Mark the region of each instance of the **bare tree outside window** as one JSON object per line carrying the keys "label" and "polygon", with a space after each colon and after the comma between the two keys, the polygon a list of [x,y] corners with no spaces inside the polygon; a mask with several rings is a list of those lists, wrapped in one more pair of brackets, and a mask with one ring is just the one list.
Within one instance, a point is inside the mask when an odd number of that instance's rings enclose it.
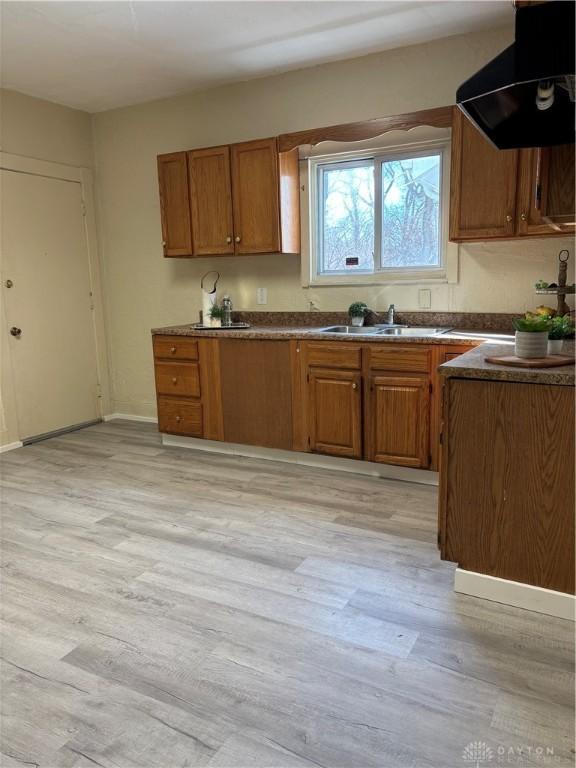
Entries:
{"label": "bare tree outside window", "polygon": [[[342,168],[332,168],[324,170],[322,174],[323,185],[322,194],[323,209],[322,214],[323,228],[322,235],[323,271],[364,271],[373,269],[374,235],[374,172],[373,163],[365,164],[357,166],[348,166],[344,164]],[[346,266],[346,258],[358,259],[357,265]]]}
{"label": "bare tree outside window", "polygon": [[413,156],[394,154],[319,164],[317,177],[318,191],[318,225],[319,247],[318,274],[372,273],[376,271],[436,268],[441,267],[441,217],[442,151],[432,150],[428,152],[415,151]]}

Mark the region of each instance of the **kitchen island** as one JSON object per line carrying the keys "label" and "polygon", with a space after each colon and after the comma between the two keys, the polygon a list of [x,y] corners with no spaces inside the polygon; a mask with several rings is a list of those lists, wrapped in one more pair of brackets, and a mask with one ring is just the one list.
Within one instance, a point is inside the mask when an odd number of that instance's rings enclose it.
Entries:
{"label": "kitchen island", "polygon": [[[493,365],[484,361],[486,356],[510,354],[510,348],[491,344],[484,344],[439,367],[445,381],[443,416],[439,511],[439,535],[442,558],[459,564],[455,582],[456,590],[570,618],[574,615],[574,603],[564,595],[574,595],[574,365],[542,369]],[[574,354],[574,342],[565,342],[565,353]]]}

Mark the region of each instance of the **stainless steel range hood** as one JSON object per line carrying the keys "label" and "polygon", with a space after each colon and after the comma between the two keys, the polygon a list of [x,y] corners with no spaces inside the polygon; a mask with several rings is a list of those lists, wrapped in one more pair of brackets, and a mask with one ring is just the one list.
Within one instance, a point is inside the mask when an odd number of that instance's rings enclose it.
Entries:
{"label": "stainless steel range hood", "polygon": [[516,9],[515,42],[476,74],[460,86],[456,96],[457,104],[495,146],[499,149],[550,146],[575,142],[574,103],[575,40],[575,3],[571,0],[553,0]]}

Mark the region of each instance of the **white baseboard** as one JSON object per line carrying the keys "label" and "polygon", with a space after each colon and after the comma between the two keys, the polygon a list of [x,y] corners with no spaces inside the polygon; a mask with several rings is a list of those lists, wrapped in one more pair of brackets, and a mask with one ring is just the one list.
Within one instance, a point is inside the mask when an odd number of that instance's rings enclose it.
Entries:
{"label": "white baseboard", "polygon": [[252,446],[180,436],[162,434],[162,442],[164,446],[182,448],[289,463],[384,478],[430,485],[438,485],[438,472],[383,464],[360,460],[348,459],[323,455]]}
{"label": "white baseboard", "polygon": [[572,595],[531,585],[457,568],[455,573],[454,590],[457,592],[505,604],[572,621],[576,621],[576,597]]}
{"label": "white baseboard", "polygon": [[18,441],[0,446],[0,454],[3,453],[16,449],[23,447],[23,443],[21,441]]}
{"label": "white baseboard", "polygon": [[102,420],[106,422],[116,420],[125,420],[141,422],[152,423],[157,423],[157,418],[155,417],[144,416],[132,414],[112,413],[113,414],[104,415]]}

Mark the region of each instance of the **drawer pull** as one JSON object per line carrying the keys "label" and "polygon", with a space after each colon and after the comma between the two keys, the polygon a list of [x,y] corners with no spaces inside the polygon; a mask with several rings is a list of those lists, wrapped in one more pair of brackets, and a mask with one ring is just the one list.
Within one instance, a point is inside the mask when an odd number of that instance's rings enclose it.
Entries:
{"label": "drawer pull", "polygon": [[175,384],[177,383],[177,377],[173,377],[172,379],[172,383]]}
{"label": "drawer pull", "polygon": [[175,418],[176,422],[180,422],[181,420],[181,416],[177,415]]}
{"label": "drawer pull", "polygon": [[172,348],[171,346],[170,352],[173,354],[177,353],[176,352],[176,348],[174,345]]}

